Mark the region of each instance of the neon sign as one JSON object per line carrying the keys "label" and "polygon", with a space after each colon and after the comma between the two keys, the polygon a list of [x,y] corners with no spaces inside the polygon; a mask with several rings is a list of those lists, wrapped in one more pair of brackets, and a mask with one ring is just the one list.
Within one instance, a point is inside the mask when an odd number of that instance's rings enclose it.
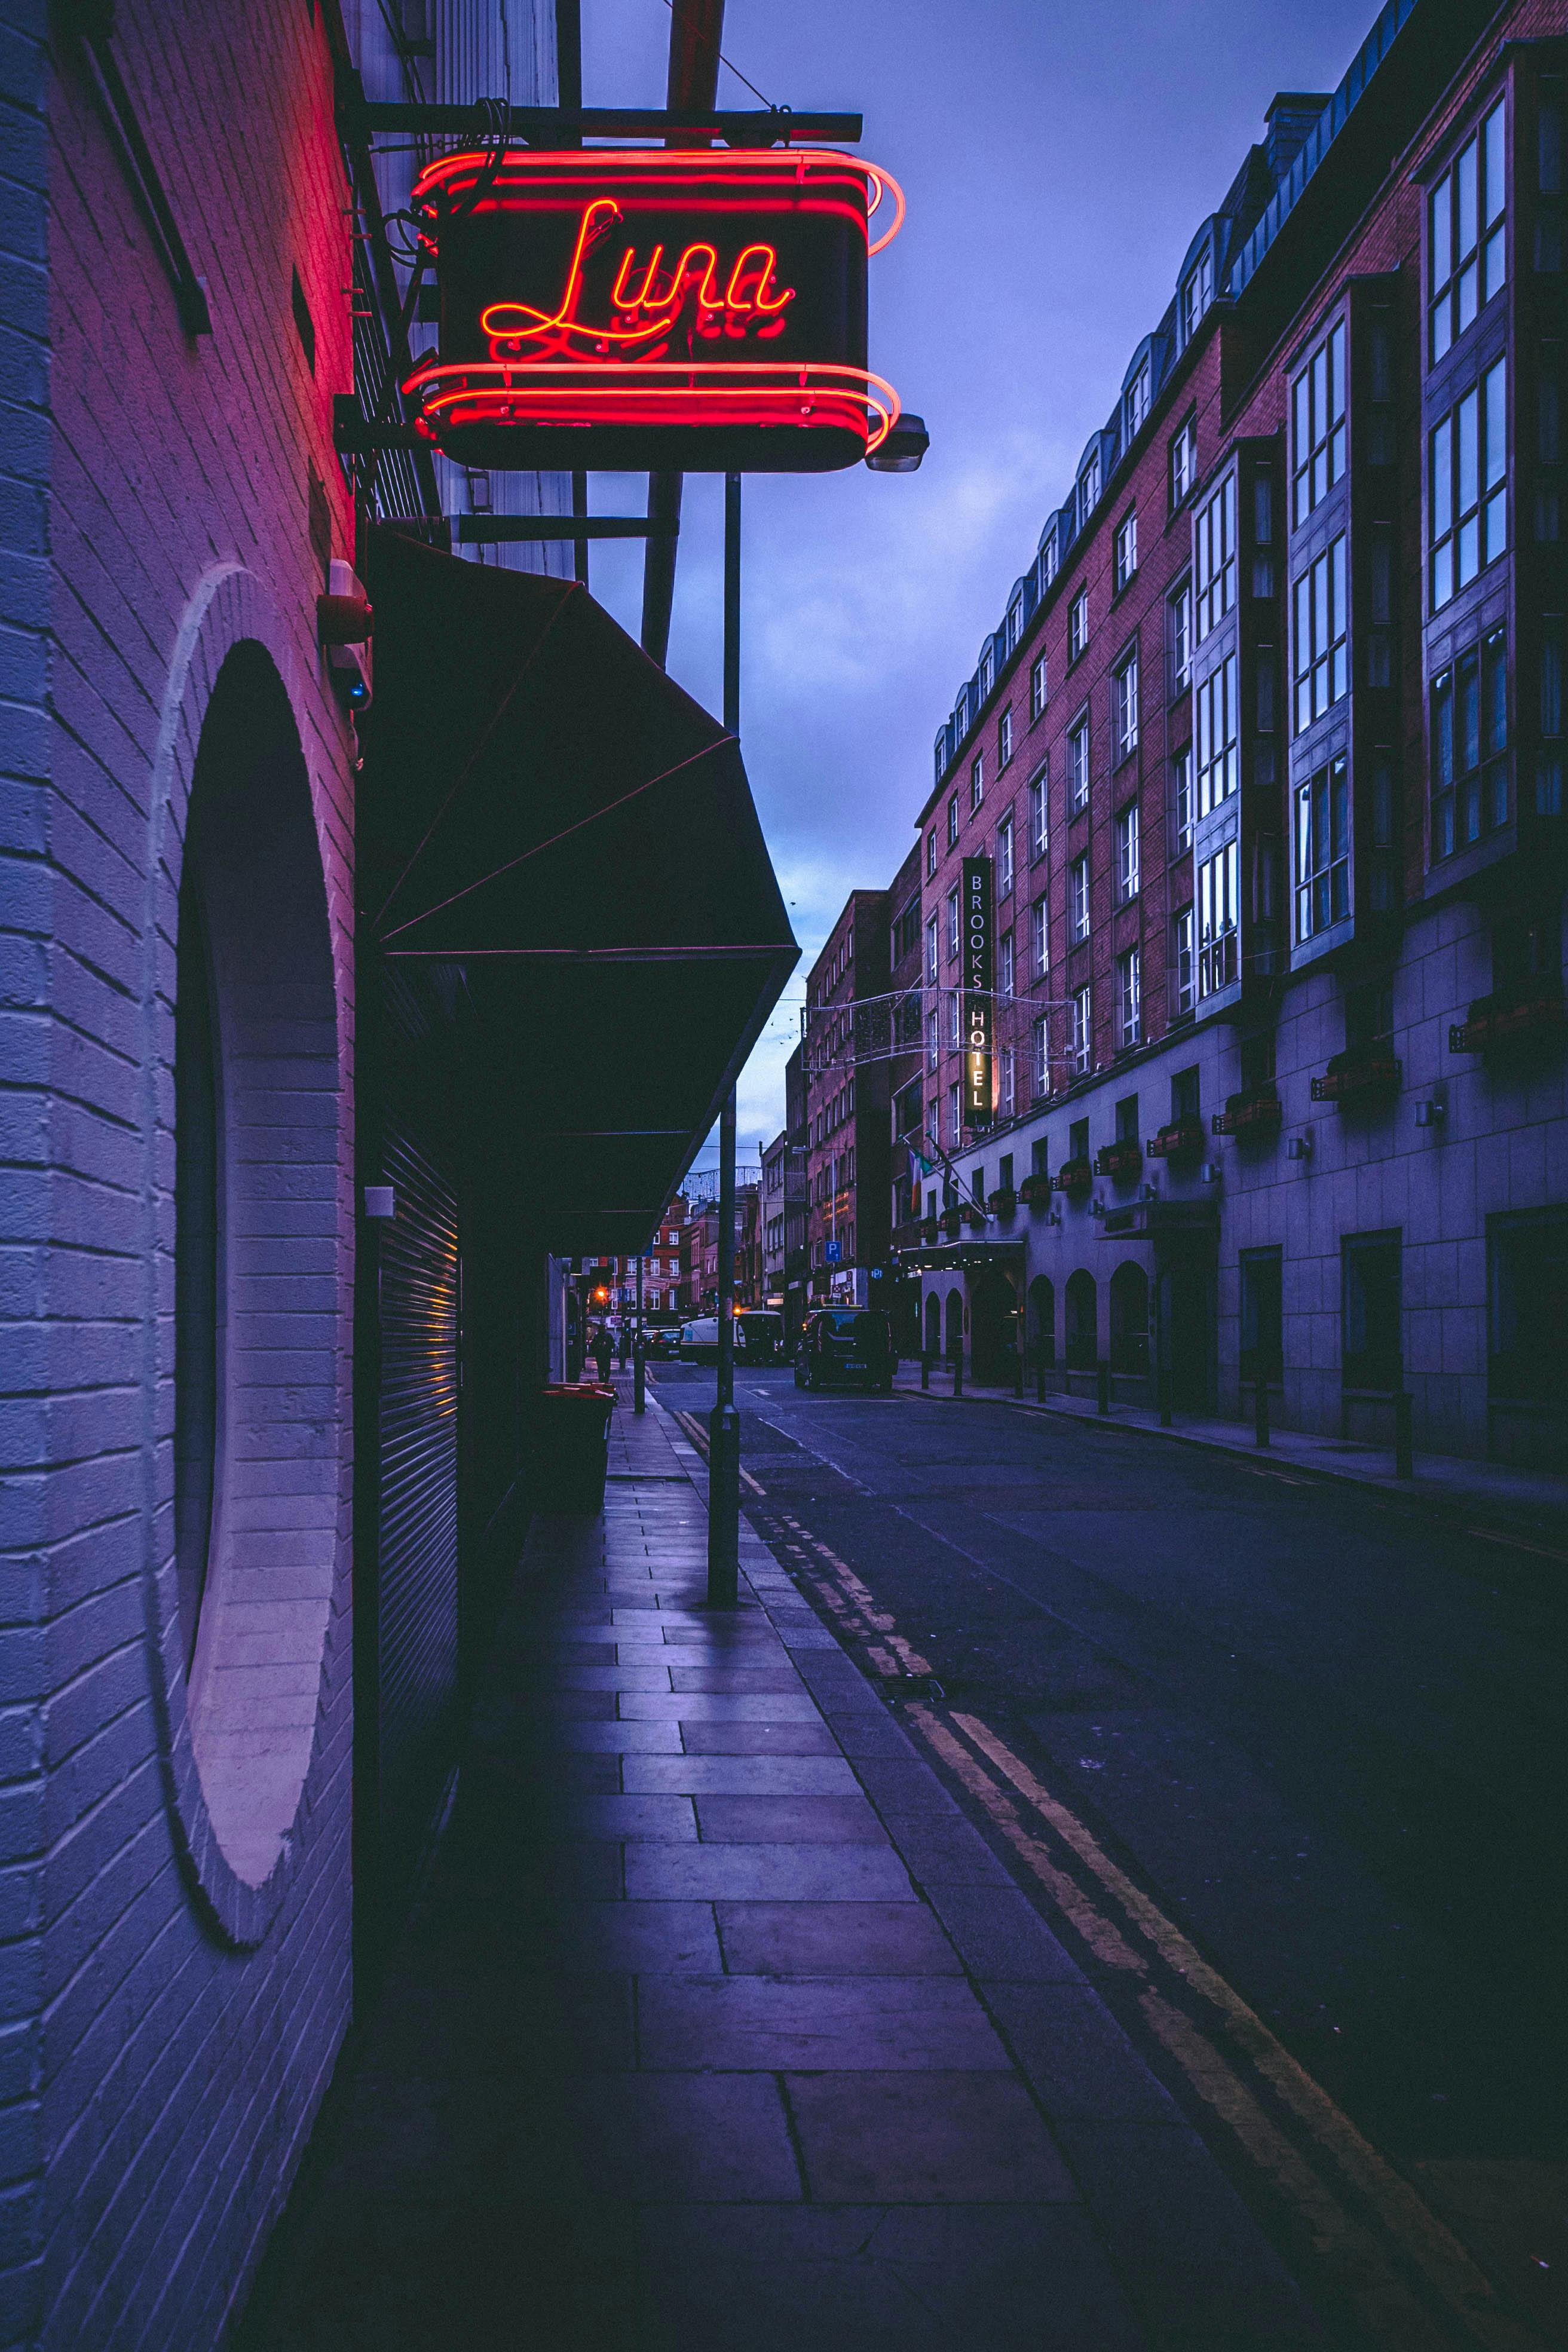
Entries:
{"label": "neon sign", "polygon": [[974,857],[963,860],[962,883],[963,1068],[964,1123],[975,1128],[990,1125],[993,1118],[994,975],[993,871],[990,857]]}
{"label": "neon sign", "polygon": [[866,263],[898,232],[903,199],[889,176],[858,159],[826,150],[647,150],[449,155],[428,167],[415,187],[414,208],[440,288],[441,348],[408,378],[422,433],[459,461],[489,466],[816,471],[854,464],[877,446],[899,416],[897,394],[866,367]]}

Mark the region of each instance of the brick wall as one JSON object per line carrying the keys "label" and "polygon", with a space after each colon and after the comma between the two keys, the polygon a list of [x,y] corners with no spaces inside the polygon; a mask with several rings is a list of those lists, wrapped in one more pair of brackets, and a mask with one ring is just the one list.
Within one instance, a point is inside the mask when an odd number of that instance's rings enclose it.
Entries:
{"label": "brick wall", "polygon": [[[0,275],[6,406],[0,509],[5,826],[0,882],[6,1141],[0,1186],[5,1403],[4,1695],[8,1840],[5,2147],[26,2228],[7,2230],[0,2344],[207,2352],[219,2341],[287,2184],[346,2021],[349,1970],[348,1288],[352,1260],[351,738],[321,673],[312,629],[323,550],[310,541],[308,467],[325,487],[335,552],[350,551],[350,521],[330,440],[330,396],[350,384],[348,237],[322,24],[300,0],[222,11],[192,0],[121,0],[112,45],[212,308],[212,335],[188,338],[73,41],[47,53],[45,8],[8,0],[4,59],[8,204]],[[318,1269],[312,1370],[251,1370],[271,1401],[247,1412],[246,1444],[264,1428],[259,1487],[314,1498],[321,1607],[297,1818],[264,1886],[237,1873],[207,1813],[170,1630],[172,920],[193,761],[208,696],[228,651],[256,642],[288,698],[324,877],[336,1036],[297,1084],[318,1129],[313,1181],[276,1186],[268,1215],[241,1238],[257,1258],[291,1234]],[[286,1499],[250,1556],[288,1549]],[[313,371],[294,313],[295,269],[314,333]],[[290,1672],[268,1653],[257,1671],[262,1693]]]}

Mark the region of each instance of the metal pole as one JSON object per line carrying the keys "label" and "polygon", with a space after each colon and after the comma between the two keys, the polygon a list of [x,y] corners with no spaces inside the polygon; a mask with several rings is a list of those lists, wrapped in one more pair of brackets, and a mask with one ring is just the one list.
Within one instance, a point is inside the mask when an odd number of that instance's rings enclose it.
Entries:
{"label": "metal pole", "polygon": [[1401,1480],[1412,1480],[1415,1476],[1413,1437],[1413,1396],[1406,1391],[1400,1391],[1394,1399],[1395,1447],[1395,1477]]}
{"label": "metal pole", "polygon": [[634,1413],[640,1416],[646,1412],[646,1335],[644,1317],[644,1256],[639,1254],[637,1263],[636,1291],[636,1308],[637,1321],[634,1346]]}
{"label": "metal pole", "polygon": [[1102,1417],[1110,1414],[1111,1408],[1111,1376],[1110,1362],[1101,1359],[1097,1365],[1097,1413]]}
{"label": "metal pole", "polygon": [[[736,1095],[731,1087],[720,1118],[720,1202],[717,1395],[710,1423],[708,1596],[710,1606],[734,1607],[738,1597],[739,1500],[739,1416],[733,1401],[734,1320]],[[725,479],[723,722],[727,732],[738,738],[740,719],[741,478],[731,473]]]}

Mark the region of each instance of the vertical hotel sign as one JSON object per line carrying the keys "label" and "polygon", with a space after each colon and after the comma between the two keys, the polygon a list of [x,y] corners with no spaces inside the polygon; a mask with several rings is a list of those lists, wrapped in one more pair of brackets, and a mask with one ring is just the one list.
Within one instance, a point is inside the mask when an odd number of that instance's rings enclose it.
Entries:
{"label": "vertical hotel sign", "polygon": [[989,1126],[993,1118],[994,995],[994,963],[993,866],[989,857],[972,857],[963,861],[962,932],[964,1119],[972,1127]]}
{"label": "vertical hotel sign", "polygon": [[440,349],[419,363],[403,387],[416,401],[417,428],[450,457],[481,467],[819,472],[856,464],[879,446],[900,415],[897,394],[867,366],[867,264],[895,235],[904,210],[898,186],[880,168],[835,150],[784,149],[584,149],[561,152],[515,149],[445,154],[420,173],[410,203],[423,261],[439,289]]}

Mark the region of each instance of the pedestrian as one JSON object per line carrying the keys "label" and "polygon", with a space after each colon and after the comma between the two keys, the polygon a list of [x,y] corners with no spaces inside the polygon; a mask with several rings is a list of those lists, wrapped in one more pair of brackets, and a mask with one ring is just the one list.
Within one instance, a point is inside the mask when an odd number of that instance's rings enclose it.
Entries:
{"label": "pedestrian", "polygon": [[614,1360],[614,1349],[611,1335],[607,1326],[601,1323],[596,1332],[592,1349],[600,1381],[606,1384],[610,1383]]}

